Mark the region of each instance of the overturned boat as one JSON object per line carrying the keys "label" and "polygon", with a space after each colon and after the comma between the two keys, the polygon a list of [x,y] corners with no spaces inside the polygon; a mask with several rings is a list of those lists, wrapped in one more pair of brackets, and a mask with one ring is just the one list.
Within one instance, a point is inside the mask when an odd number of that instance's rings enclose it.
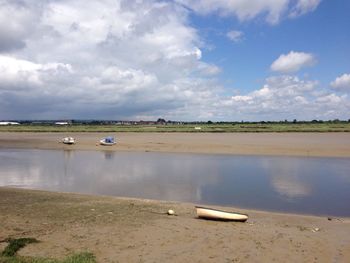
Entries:
{"label": "overturned boat", "polygon": [[244,222],[248,219],[248,215],[235,212],[232,212],[215,209],[206,207],[196,206],[195,206],[198,218],[199,217],[200,218],[212,220],[225,221],[233,221]]}
{"label": "overturned boat", "polygon": [[75,139],[72,137],[66,137],[62,139],[62,143],[70,145],[75,144]]}
{"label": "overturned boat", "polygon": [[100,140],[100,144],[103,145],[107,146],[111,146],[116,144],[116,142],[114,138],[115,137],[108,136],[110,137],[106,137]]}

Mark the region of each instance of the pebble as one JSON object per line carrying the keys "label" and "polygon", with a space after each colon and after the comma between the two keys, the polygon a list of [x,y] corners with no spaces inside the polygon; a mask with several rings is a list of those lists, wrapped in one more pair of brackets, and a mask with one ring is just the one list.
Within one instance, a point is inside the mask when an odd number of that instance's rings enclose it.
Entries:
{"label": "pebble", "polygon": [[167,211],[168,216],[169,215],[175,215],[175,211],[170,209]]}

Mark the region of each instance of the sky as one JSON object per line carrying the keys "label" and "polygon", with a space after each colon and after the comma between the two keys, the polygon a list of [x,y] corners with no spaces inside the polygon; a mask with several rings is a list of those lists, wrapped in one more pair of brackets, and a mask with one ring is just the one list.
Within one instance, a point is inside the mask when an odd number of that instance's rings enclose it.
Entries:
{"label": "sky", "polygon": [[344,0],[103,0],[97,1],[75,0],[0,0],[0,120],[47,119],[156,120],[160,118],[176,121],[254,121],[350,119],[350,1]]}

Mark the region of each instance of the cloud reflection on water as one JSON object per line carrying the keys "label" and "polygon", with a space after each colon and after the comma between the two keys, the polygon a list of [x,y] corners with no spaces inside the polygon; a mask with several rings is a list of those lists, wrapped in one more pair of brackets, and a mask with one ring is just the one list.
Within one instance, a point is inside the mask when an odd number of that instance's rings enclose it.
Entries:
{"label": "cloud reflection on water", "polygon": [[[271,181],[271,184],[275,191],[279,193],[280,195],[285,197],[290,201],[296,198],[306,197],[307,196],[312,195],[313,189],[313,185],[309,181],[305,180],[306,175],[305,172],[305,168],[300,160],[295,158],[287,158],[285,159],[263,159],[262,164],[264,168],[267,172]],[[271,162],[275,162],[272,165]]]}
{"label": "cloud reflection on water", "polygon": [[290,211],[299,211],[331,213],[345,213],[350,210],[350,206],[342,200],[350,200],[350,163],[348,159],[332,158],[259,157],[250,156],[208,155],[149,153],[132,153],[77,151],[18,150],[0,150],[0,186],[18,186],[26,188],[60,191],[166,200],[239,206],[250,208]]}
{"label": "cloud reflection on water", "polygon": [[[157,199],[184,201],[200,201],[200,184],[191,177],[193,170],[192,161],[185,158],[180,160],[168,158],[155,158],[149,152],[145,158],[145,153],[131,154],[117,154],[105,151],[101,153],[65,151],[35,151],[29,157],[26,151],[16,153],[14,157],[1,164],[0,179],[0,186],[20,185],[30,188],[72,192],[79,192],[97,194],[124,196]],[[205,180],[207,170],[199,167],[196,171],[201,174],[203,181],[207,183],[212,179]],[[29,167],[24,159],[30,158]]]}

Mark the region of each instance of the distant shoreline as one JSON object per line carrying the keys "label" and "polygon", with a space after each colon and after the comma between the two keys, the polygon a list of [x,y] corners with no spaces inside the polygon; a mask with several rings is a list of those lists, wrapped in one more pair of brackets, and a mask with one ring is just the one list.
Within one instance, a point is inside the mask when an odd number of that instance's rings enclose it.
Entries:
{"label": "distant shoreline", "polygon": [[0,125],[0,132],[75,132],[147,132],[192,133],[264,133],[268,132],[283,133],[296,132],[294,133],[314,132],[318,133],[337,132],[350,132],[350,121],[330,121],[292,122],[285,121],[283,122],[206,122],[191,122],[187,123],[175,122],[163,122],[148,122],[144,121],[134,122],[120,122],[76,123],[61,122],[39,123],[23,123],[19,125]]}
{"label": "distant shoreline", "polygon": [[[281,133],[164,133],[144,132],[140,133],[130,132],[121,132],[117,133],[105,132],[77,132],[73,133],[63,132],[59,133],[47,132],[0,132],[0,148],[46,149],[56,149],[118,151],[187,153],[220,154],[249,155],[301,156],[320,157],[350,157],[350,133]],[[99,140],[103,137],[109,135],[116,136],[117,144],[113,146],[102,146],[98,144]],[[70,146],[60,143],[61,139],[66,136],[72,136],[76,139],[77,143]]]}

